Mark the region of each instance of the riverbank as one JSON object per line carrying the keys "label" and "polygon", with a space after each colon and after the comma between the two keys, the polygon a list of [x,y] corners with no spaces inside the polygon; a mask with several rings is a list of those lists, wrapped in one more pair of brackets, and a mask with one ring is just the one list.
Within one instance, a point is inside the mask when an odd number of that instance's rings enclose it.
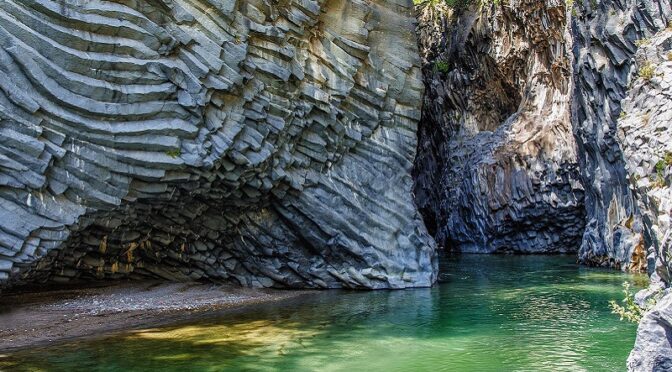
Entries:
{"label": "riverbank", "polygon": [[246,288],[229,285],[218,285],[195,283],[122,282],[111,285],[48,290],[35,292],[3,294],[0,298],[0,352],[30,346],[41,346],[69,339],[96,336],[117,331],[162,325],[183,320],[197,315],[256,304],[275,302],[311,293],[314,291],[298,291]]}

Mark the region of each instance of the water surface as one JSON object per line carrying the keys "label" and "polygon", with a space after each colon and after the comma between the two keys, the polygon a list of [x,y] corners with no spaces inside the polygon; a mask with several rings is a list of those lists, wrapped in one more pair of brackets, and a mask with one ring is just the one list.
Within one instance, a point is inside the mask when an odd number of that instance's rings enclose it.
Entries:
{"label": "water surface", "polygon": [[288,302],[260,306],[223,314],[215,319],[201,320],[191,324],[136,331],[116,336],[18,352],[0,359],[0,370],[124,371],[156,369],[170,371],[447,371],[625,371],[625,361],[634,342],[636,326],[619,320],[608,311],[608,300],[622,297],[620,284],[626,280],[645,283],[645,278],[614,272],[578,267],[571,256],[463,256],[442,259],[440,285],[430,289],[365,292],[327,291]]}

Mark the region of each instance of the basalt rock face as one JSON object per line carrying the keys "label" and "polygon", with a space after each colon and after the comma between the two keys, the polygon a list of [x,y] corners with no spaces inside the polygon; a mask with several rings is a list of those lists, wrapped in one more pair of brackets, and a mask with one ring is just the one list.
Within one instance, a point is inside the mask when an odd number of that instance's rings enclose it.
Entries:
{"label": "basalt rock face", "polygon": [[416,200],[430,231],[442,247],[465,252],[510,251],[528,253],[577,251],[581,239],[584,223],[583,189],[580,183],[576,150],[570,119],[571,61],[569,54],[568,12],[564,1],[517,0],[505,2],[489,2],[466,9],[455,9],[429,2],[418,7],[420,23],[419,30],[426,89],[423,112],[419,132],[419,148],[415,168],[416,183],[415,188]]}
{"label": "basalt rock face", "polygon": [[626,97],[621,102],[621,113],[617,121],[617,137],[622,148],[626,172],[638,211],[637,217],[632,219],[640,225],[630,224],[641,231],[631,259],[631,265],[646,266],[646,256],[649,255],[649,269],[657,268],[656,275],[669,284],[671,278],[668,270],[672,267],[670,259],[664,252],[670,249],[670,219],[672,211],[672,189],[670,182],[672,159],[672,81],[672,26],[638,42],[639,47],[634,59],[635,76],[632,77]]}
{"label": "basalt rock face", "polygon": [[631,266],[638,264],[644,266],[648,257],[648,266],[653,278],[651,288],[640,292],[637,296],[644,304],[647,297],[662,297],[654,308],[645,314],[639,325],[635,346],[628,361],[630,371],[666,371],[672,369],[672,296],[669,289],[663,289],[671,283],[670,271],[672,267],[670,255],[671,242],[670,215],[672,211],[672,189],[670,180],[672,161],[672,74],[672,27],[638,41],[639,46],[634,59],[635,74],[632,78],[626,97],[621,102],[622,113],[617,121],[617,137],[622,148],[626,171],[638,212],[635,219],[641,232],[631,262]]}
{"label": "basalt rock face", "polygon": [[416,147],[416,130],[423,88],[414,31],[414,17],[411,0],[279,0],[154,0],[148,1],[8,0],[0,2],[0,253],[0,282],[5,285],[48,279],[63,281],[78,278],[160,277],[175,280],[203,279],[233,281],[252,286],[397,288],[432,285],[437,271],[434,243],[426,231],[412,199],[411,169]]}
{"label": "basalt rock face", "polygon": [[[580,261],[588,264],[621,267],[641,267],[646,246],[656,243],[651,233],[652,219],[642,219],[642,203],[649,204],[642,199],[647,192],[637,196],[638,190],[644,183],[637,184],[636,177],[643,177],[643,182],[647,182],[653,166],[664,155],[666,128],[661,134],[652,128],[669,126],[669,115],[664,102],[666,94],[636,78],[638,70],[644,65],[635,56],[639,46],[646,44],[646,39],[666,27],[672,16],[671,2],[667,0],[625,1],[604,1],[596,2],[587,0],[575,3],[572,31],[574,40],[575,90],[572,113],[583,182],[586,192],[587,223],[579,254]],[[643,130],[641,121],[648,123],[652,119],[659,123]],[[631,95],[627,104],[622,100]],[[632,117],[628,110],[637,111]]]}
{"label": "basalt rock face", "polygon": [[587,225],[579,257],[584,263],[606,265],[639,270],[648,266],[652,279],[652,287],[636,295],[640,304],[644,304],[647,297],[662,297],[654,308],[646,313],[639,325],[635,346],[628,360],[629,371],[669,371],[672,367],[672,296],[663,288],[670,285],[669,258],[670,240],[670,167],[672,163],[671,131],[672,109],[672,33],[668,26],[672,18],[672,1],[658,1],[603,1],[595,5],[589,2],[577,3],[574,24],[576,87],[573,118],[581,162],[582,177],[586,190]]}
{"label": "basalt rock face", "polygon": [[628,359],[627,365],[629,371],[638,372],[646,371],[663,372],[672,370],[672,293],[668,292],[657,304],[652,310],[646,313],[640,322],[637,335],[635,346]]}

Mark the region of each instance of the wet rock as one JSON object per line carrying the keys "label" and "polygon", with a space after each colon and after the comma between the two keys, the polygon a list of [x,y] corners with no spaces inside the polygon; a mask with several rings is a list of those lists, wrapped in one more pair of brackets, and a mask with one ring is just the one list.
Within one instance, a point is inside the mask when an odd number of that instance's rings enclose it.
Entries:
{"label": "wet rock", "polygon": [[412,199],[411,169],[416,147],[416,129],[423,89],[417,52],[411,1],[264,1],[163,0],[147,2],[31,1],[0,1],[0,211],[0,282],[4,285],[46,280],[161,277],[165,279],[231,281],[249,286],[398,288],[431,285],[437,276],[434,243],[426,231]]}

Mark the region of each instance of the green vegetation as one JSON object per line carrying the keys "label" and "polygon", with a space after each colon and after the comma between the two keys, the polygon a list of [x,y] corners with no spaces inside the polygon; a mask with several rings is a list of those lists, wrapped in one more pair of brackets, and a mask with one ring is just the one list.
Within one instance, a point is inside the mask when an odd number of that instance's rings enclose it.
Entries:
{"label": "green vegetation", "polygon": [[630,291],[631,285],[629,282],[624,282],[623,287],[624,299],[622,300],[623,306],[619,305],[615,300],[610,301],[610,306],[612,313],[618,315],[621,320],[627,320],[634,323],[638,323],[641,319],[644,313],[655,305],[655,300],[651,298],[647,304],[646,308],[642,308],[635,303],[634,298],[634,293]]}
{"label": "green vegetation", "polygon": [[654,77],[655,73],[655,67],[651,62],[647,61],[639,70],[638,75],[642,78],[647,81],[651,80]]}
{"label": "green vegetation", "polygon": [[668,166],[672,166],[672,152],[666,152],[663,158],[663,160],[667,167]]}
{"label": "green vegetation", "polygon": [[662,174],[666,168],[667,165],[664,160],[661,160],[657,162],[655,166],[656,172],[657,174],[662,175]]}
{"label": "green vegetation", "polygon": [[165,152],[166,154],[167,155],[173,158],[176,158],[180,156],[181,154],[181,149],[177,148],[179,149],[172,149]]}
{"label": "green vegetation", "polygon": [[655,175],[652,186],[654,188],[661,188],[666,186],[665,175],[664,176],[665,171],[668,166],[672,166],[672,152],[667,152],[662,159],[657,162],[654,167],[655,171]]}
{"label": "green vegetation", "polygon": [[637,47],[641,47],[650,43],[650,39],[648,38],[643,38],[636,41],[635,40],[635,44]]}
{"label": "green vegetation", "polygon": [[656,175],[655,174],[655,179],[652,186],[655,188],[661,188],[665,186],[665,181],[664,172],[667,166],[664,160],[661,160],[656,163],[655,167]]}
{"label": "green vegetation", "polygon": [[672,152],[666,152],[663,159],[659,160],[655,165],[656,178],[653,187],[665,187],[665,178],[664,173],[668,166],[672,166]]}
{"label": "green vegetation", "polygon": [[448,73],[450,70],[450,64],[446,61],[442,60],[438,60],[434,62],[434,70],[441,73]]}

